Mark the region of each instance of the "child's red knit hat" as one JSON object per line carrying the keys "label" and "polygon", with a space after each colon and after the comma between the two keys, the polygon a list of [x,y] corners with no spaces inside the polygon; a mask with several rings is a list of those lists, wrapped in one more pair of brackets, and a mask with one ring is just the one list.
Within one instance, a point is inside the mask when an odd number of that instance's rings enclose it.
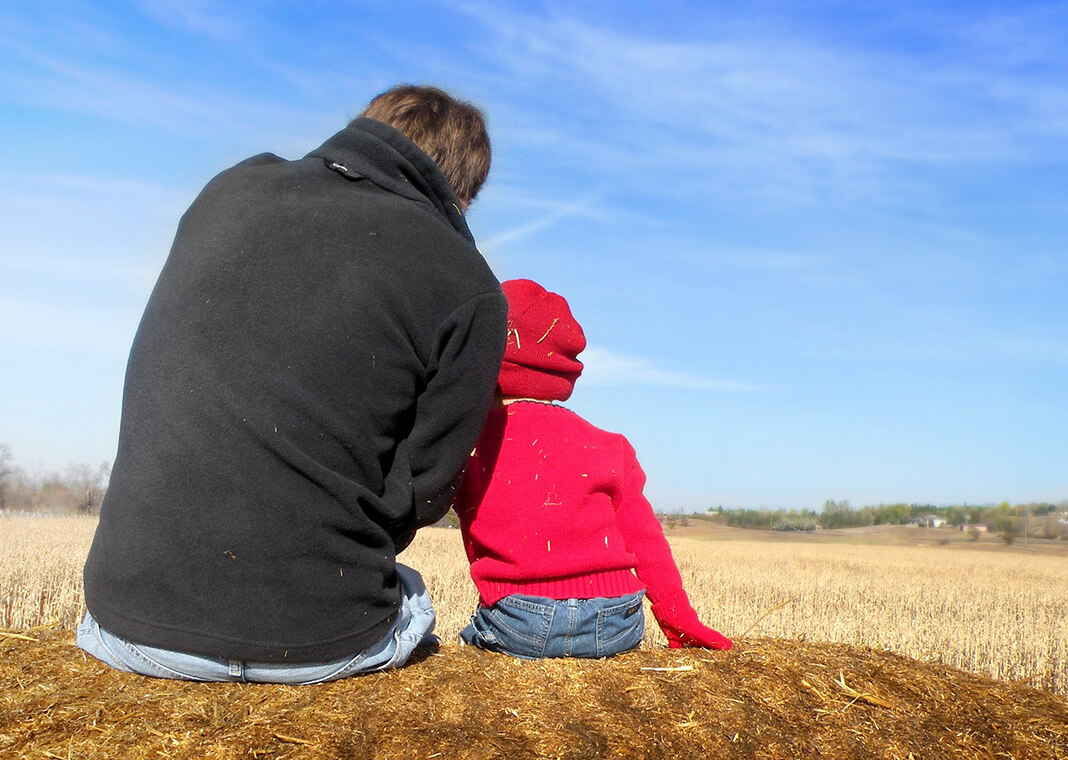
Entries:
{"label": "child's red knit hat", "polygon": [[586,340],[581,327],[572,315],[567,302],[562,296],[548,291],[531,280],[520,279],[502,282],[502,289],[508,301],[508,331],[506,347],[498,382],[498,389],[502,395],[509,397],[564,401],[571,395],[574,385],[584,366],[576,357],[586,346]]}

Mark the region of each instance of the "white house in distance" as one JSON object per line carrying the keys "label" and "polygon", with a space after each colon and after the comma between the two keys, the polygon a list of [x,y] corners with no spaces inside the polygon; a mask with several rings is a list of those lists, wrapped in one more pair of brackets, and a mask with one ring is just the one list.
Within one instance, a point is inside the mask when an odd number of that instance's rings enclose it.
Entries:
{"label": "white house in distance", "polygon": [[946,520],[935,515],[927,514],[909,519],[906,524],[911,526],[933,528],[940,528],[945,526]]}

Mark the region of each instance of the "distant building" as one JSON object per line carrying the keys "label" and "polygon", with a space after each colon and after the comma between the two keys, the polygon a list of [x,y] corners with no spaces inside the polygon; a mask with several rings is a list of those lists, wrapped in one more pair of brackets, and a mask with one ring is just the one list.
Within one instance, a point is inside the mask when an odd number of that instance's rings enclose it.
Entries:
{"label": "distant building", "polygon": [[932,528],[937,528],[944,527],[946,523],[945,519],[934,515],[929,514],[912,518],[906,523],[912,526]]}

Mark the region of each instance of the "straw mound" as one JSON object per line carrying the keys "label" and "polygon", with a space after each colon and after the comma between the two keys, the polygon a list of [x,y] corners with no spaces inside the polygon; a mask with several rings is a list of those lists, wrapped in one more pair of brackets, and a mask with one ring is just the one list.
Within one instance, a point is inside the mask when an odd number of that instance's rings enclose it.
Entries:
{"label": "straw mound", "polygon": [[1008,684],[874,650],[777,640],[740,640],[732,652],[641,650],[603,661],[519,661],[466,647],[444,645],[438,654],[428,652],[401,670],[308,687],[249,684],[197,684],[150,679],[111,671],[75,648],[70,631],[33,629],[20,638],[0,633],[0,758],[30,758],[412,758],[838,758],[938,760],[944,758],[1068,759],[1068,700],[1021,685]]}

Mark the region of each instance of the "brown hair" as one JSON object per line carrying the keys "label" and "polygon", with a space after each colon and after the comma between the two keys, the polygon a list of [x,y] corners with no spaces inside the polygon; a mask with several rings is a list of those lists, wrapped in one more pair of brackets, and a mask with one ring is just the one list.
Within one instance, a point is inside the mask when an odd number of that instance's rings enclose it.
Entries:
{"label": "brown hair", "polygon": [[374,98],[361,115],[390,125],[410,139],[437,164],[464,207],[474,199],[488,175],[491,153],[483,113],[471,103],[457,100],[438,88],[426,86],[398,85]]}

